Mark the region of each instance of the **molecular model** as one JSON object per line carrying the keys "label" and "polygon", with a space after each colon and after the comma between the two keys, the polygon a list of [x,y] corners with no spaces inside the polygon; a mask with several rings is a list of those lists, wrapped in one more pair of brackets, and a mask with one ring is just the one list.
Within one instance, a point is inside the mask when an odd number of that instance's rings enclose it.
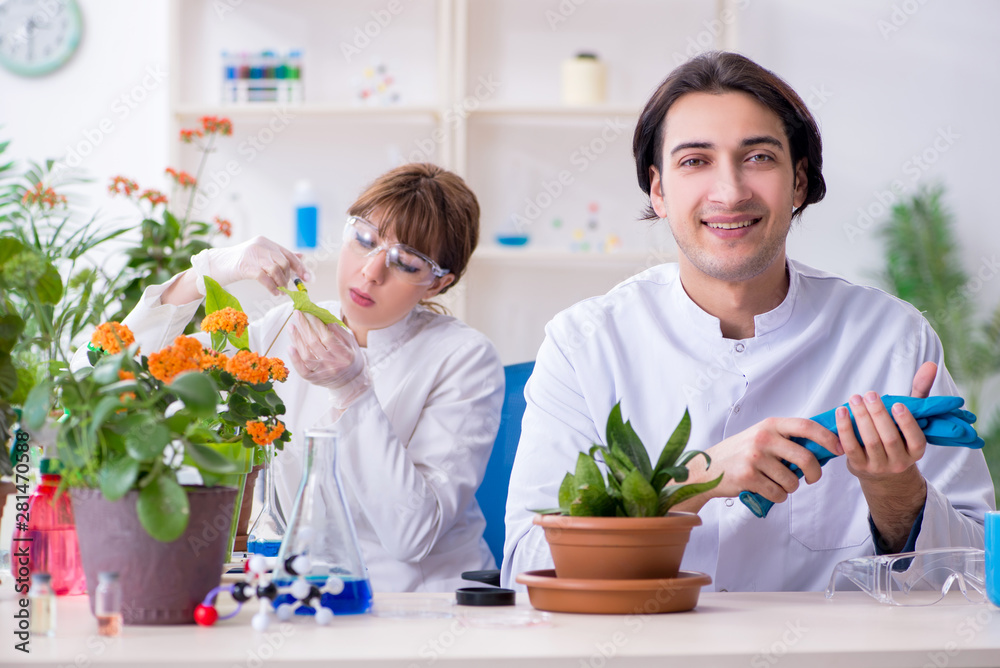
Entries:
{"label": "molecular model", "polygon": [[[248,581],[222,585],[211,590],[194,612],[194,621],[201,626],[210,626],[220,619],[225,620],[237,615],[246,601],[255,596],[259,599],[260,607],[251,622],[253,628],[261,633],[271,625],[273,615],[280,621],[290,621],[299,606],[312,608],[315,612],[316,623],[324,627],[332,622],[334,614],[331,610],[320,604],[323,593],[338,595],[344,590],[344,581],[335,575],[329,577],[322,588],[308,582],[304,574],[310,571],[310,562],[308,556],[300,555],[287,558],[284,565],[286,573],[296,576],[290,585],[278,586],[271,579],[277,559],[254,555],[245,564]],[[237,603],[236,611],[220,618],[214,604],[218,594],[223,591],[228,592]]]}

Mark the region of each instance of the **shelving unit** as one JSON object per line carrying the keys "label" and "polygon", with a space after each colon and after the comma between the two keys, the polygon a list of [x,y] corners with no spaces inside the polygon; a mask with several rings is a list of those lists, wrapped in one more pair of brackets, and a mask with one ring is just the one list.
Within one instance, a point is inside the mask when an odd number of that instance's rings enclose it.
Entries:
{"label": "shelving unit", "polygon": [[[566,3],[555,8],[529,0],[418,0],[392,6],[401,10],[380,24],[391,12],[386,2],[329,3],[312,0],[244,2],[219,17],[213,2],[174,0],[171,11],[171,92],[171,115],[176,129],[194,124],[202,115],[225,115],[234,121],[234,137],[220,144],[207,173],[208,186],[232,164],[239,170],[209,198],[203,215],[226,214],[236,225],[238,241],[261,233],[292,246],[291,195],[295,180],[308,177],[319,190],[325,251],[310,254],[322,279],[312,290],[320,297],[335,297],[335,265],[340,215],[369,181],[397,163],[416,160],[434,161],[464,176],[479,198],[482,210],[480,245],[462,282],[443,300],[454,313],[493,338],[506,364],[534,358],[545,324],[558,310],[609,288],[648,265],[676,258],[668,232],[637,220],[646,202],[635,183],[630,135],[645,99],[682,54],[686,39],[714,19],[730,0],[639,0]],[[220,105],[221,51],[304,48],[305,104],[287,107],[271,104]],[[582,50],[596,51],[608,66],[608,103],[591,107],[569,107],[559,102],[560,61]],[[351,101],[351,80],[374,61],[397,73],[401,103],[391,106],[358,106]],[[525,248],[500,248],[494,238],[516,220],[532,239]],[[348,59],[341,48],[359,36],[368,30],[370,46]],[[190,169],[195,157],[189,147],[175,146],[172,163]],[[610,244],[616,252],[593,252]]]}

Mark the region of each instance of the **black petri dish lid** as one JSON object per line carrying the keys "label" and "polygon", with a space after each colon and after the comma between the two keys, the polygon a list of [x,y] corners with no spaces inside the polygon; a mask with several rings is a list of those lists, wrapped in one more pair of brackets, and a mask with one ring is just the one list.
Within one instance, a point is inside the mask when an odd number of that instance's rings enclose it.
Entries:
{"label": "black petri dish lid", "polygon": [[459,605],[474,606],[502,606],[515,604],[515,591],[510,589],[491,587],[467,587],[457,589],[455,593],[456,595],[456,602]]}

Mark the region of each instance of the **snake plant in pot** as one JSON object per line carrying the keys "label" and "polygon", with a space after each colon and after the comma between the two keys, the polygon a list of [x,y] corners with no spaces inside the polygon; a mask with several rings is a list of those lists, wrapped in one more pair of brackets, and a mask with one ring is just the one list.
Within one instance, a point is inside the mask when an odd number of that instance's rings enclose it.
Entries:
{"label": "snake plant in pot", "polygon": [[[595,444],[586,452],[579,453],[574,472],[566,474],[558,491],[558,508],[539,511],[533,522],[544,528],[558,578],[607,579],[676,578],[691,529],[702,523],[695,513],[671,511],[673,506],[698,494],[711,490],[721,482],[722,475],[712,480],[688,484],[688,464],[700,455],[710,464],[710,457],[702,451],[685,450],[691,431],[691,420],[687,410],[653,465],[647,450],[629,422],[623,421],[620,402],[611,409],[606,428],[606,444]],[[597,460],[602,461],[607,470],[606,480]]]}

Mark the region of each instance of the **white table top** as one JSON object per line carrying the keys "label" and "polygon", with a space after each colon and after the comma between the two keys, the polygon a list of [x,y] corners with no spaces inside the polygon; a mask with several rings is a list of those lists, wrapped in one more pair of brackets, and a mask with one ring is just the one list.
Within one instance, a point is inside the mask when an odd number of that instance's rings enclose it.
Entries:
{"label": "white table top", "polygon": [[[523,595],[515,608],[454,608],[455,618],[393,619],[367,615],[337,618],[329,627],[318,627],[311,618],[299,617],[289,623],[276,623],[262,634],[249,626],[258,604],[251,601],[237,617],[208,628],[193,626],[127,626],[119,638],[99,637],[84,596],[58,598],[57,636],[30,639],[30,656],[14,650],[16,639],[10,631],[17,602],[0,601],[0,666],[151,666],[195,668],[244,666],[258,668],[346,665],[374,668],[475,665],[532,667],[676,666],[809,667],[840,666],[886,668],[897,666],[1000,666],[1000,608],[947,601],[925,608],[886,607],[860,592],[844,592],[827,601],[821,593],[703,593],[694,612],[655,615],[586,615],[552,613],[546,624],[516,628],[483,628],[463,613],[528,616],[533,610]],[[428,595],[376,595],[375,601],[424,598]],[[453,596],[431,595],[441,604]]]}

